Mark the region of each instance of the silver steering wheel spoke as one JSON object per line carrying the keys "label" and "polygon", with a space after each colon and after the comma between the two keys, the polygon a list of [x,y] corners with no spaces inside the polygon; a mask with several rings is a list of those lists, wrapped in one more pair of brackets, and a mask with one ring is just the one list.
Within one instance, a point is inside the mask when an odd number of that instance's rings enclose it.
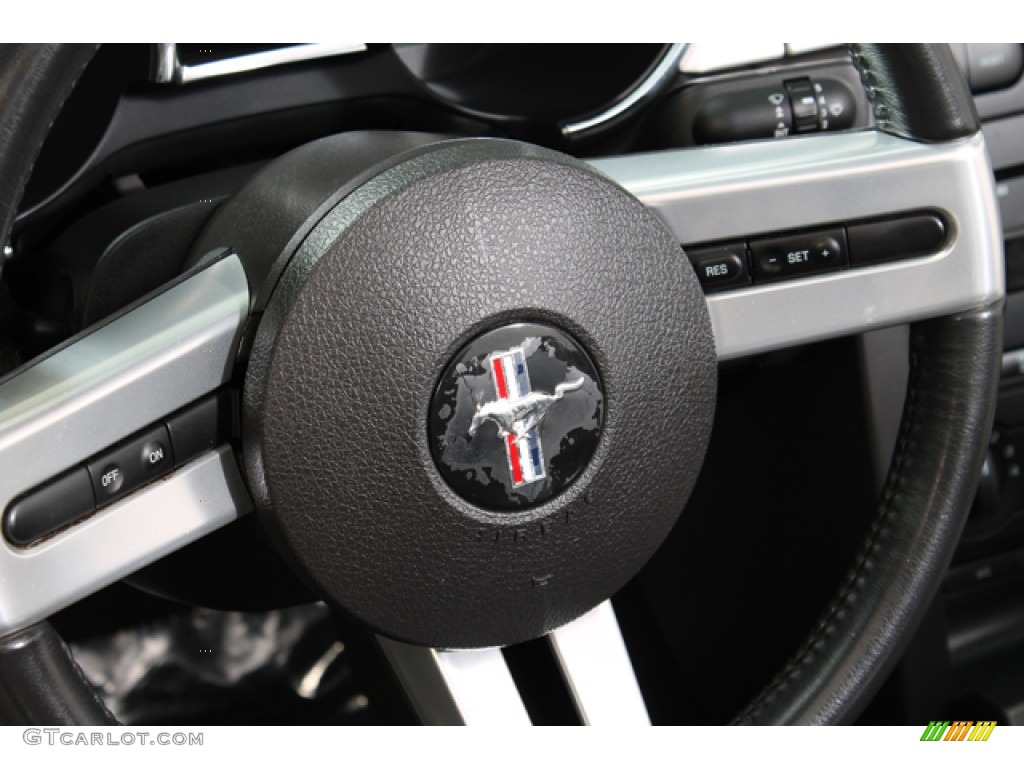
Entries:
{"label": "silver steering wheel spoke", "polygon": [[379,636],[378,643],[417,716],[423,725],[530,725],[531,721],[500,649],[493,648],[474,650],[450,651],[410,645]]}
{"label": "silver steering wheel spoke", "polygon": [[[172,462],[174,430],[166,431],[164,419],[222,386],[230,378],[249,301],[246,277],[237,256],[228,256],[179,282],[96,329],[75,338],[0,383],[0,504],[5,534],[0,540],[0,635],[23,628],[224,525],[250,509],[251,502],[229,446],[210,445],[193,456],[180,449]],[[133,477],[119,454],[108,453],[126,438],[148,439],[152,433],[166,436],[143,444]],[[62,499],[83,512],[63,521]],[[147,457],[157,467],[145,475]],[[187,438],[177,444],[187,449]],[[55,493],[58,486],[71,492]]]}
{"label": "silver steering wheel spoke", "polygon": [[611,602],[605,601],[577,620],[552,632],[548,638],[558,664],[582,722],[586,725],[605,726],[631,726],[650,725],[650,720],[618,624]]}
{"label": "silver steering wheel spoke", "polygon": [[[378,644],[421,722],[430,725],[530,725],[531,719],[501,650],[497,648],[477,650],[442,650],[410,645],[378,636]],[[581,723],[586,725],[619,726],[649,725],[649,718],[610,602],[606,601],[577,620],[551,633],[547,640]]]}
{"label": "silver steering wheel spoke", "polygon": [[953,143],[924,144],[873,131],[651,153],[595,160],[591,164],[624,186],[659,215],[683,246],[742,240],[783,232],[822,228],[909,212],[936,211],[948,222],[945,246],[933,254],[712,293],[707,298],[720,360],[954,313],[992,303],[1004,294],[1002,241],[994,183],[981,134]]}

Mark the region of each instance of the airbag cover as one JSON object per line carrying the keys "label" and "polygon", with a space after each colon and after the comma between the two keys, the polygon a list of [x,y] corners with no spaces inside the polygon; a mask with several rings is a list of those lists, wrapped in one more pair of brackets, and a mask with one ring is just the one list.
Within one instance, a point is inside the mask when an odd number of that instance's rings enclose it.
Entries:
{"label": "airbag cover", "polygon": [[[503,645],[534,638],[574,619],[614,593],[647,561],[676,522],[700,469],[712,422],[716,387],[716,358],[706,305],[689,262],[662,224],[637,200],[587,165],[558,153],[510,141],[468,140],[438,144],[408,153],[351,192],[317,224],[297,251],[272,296],[255,338],[243,396],[243,443],[247,476],[264,518],[288,558],[323,597],[386,636],[418,644],[456,648]],[[429,443],[432,399],[444,372],[459,350],[486,331],[521,323],[538,323],[564,330],[586,350],[604,384],[603,424],[592,458],[573,483],[548,501],[522,510],[494,510],[475,505],[456,494],[438,470]]]}

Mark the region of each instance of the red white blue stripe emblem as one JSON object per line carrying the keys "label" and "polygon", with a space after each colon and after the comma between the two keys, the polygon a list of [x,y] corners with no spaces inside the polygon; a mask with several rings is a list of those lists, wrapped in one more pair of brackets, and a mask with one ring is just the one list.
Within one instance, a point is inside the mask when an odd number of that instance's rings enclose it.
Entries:
{"label": "red white blue stripe emblem", "polygon": [[[522,346],[492,354],[489,359],[494,387],[499,399],[515,401],[520,400],[531,393],[530,379]],[[505,434],[506,448],[510,471],[514,486],[520,486],[540,480],[546,476],[542,451],[537,428],[533,427],[518,439],[514,434]]]}

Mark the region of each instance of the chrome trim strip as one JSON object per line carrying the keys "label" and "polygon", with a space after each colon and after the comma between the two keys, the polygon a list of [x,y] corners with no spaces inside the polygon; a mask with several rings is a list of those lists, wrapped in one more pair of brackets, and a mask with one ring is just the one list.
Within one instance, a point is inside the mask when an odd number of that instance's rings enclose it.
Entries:
{"label": "chrome trim strip", "polygon": [[590,162],[651,207],[682,244],[742,239],[750,236],[922,209],[942,210],[953,226],[948,246],[936,255],[714,294],[707,297],[720,360],[947,314],[991,303],[1004,295],[1003,246],[994,184],[981,134],[955,143],[933,145],[911,142],[881,132],[867,131],[606,158]]}
{"label": "chrome trim strip", "polygon": [[781,42],[776,43],[764,40],[755,40],[754,42],[734,43],[691,43],[685,55],[680,59],[678,67],[680,72],[688,74],[704,74],[741,67],[781,61],[787,54],[786,44]]}
{"label": "chrome trim strip", "polygon": [[610,601],[606,601],[575,621],[552,632],[548,638],[583,724],[597,726],[633,726],[650,725],[648,714]]}
{"label": "chrome trim strip", "polygon": [[193,461],[169,477],[159,480],[55,537],[27,550],[15,550],[5,543],[0,544],[0,635],[24,628],[230,522],[251,509],[251,502],[230,447],[225,446]]}
{"label": "chrome trim strip", "polygon": [[365,51],[367,46],[362,43],[331,43],[299,44],[272,50],[233,57],[198,65],[185,66],[180,63],[177,53],[177,43],[159,43],[153,47],[152,78],[156,83],[168,83],[185,84],[218,77],[249,72],[260,69]]}
{"label": "chrome trim strip", "polygon": [[249,299],[246,277],[238,256],[228,256],[0,384],[0,511],[18,495],[76,465],[131,434],[220,386],[231,377],[242,326],[247,316]]}
{"label": "chrome trim strip", "polygon": [[445,651],[410,645],[378,636],[379,644],[422,723],[426,725],[476,725],[525,726],[531,723],[500,649]]}
{"label": "chrome trim strip", "polygon": [[151,80],[157,83],[170,83],[175,82],[176,74],[181,68],[177,55],[176,43],[157,43],[152,45],[151,52]]}
{"label": "chrome trim strip", "polygon": [[606,110],[594,116],[562,125],[561,130],[564,137],[576,138],[614,121],[630,112],[653,96],[663,84],[675,76],[678,71],[678,65],[688,46],[685,42],[669,45],[661,60],[648,76],[621,100]]}

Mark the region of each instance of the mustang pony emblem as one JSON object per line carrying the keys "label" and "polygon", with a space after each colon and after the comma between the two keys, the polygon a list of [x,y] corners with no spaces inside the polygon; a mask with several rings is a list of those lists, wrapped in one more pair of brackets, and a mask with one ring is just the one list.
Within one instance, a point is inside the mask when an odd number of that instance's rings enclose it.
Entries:
{"label": "mustang pony emblem", "polygon": [[518,440],[523,438],[541,422],[550,406],[562,398],[566,392],[581,388],[585,380],[581,377],[575,381],[557,385],[553,394],[534,392],[515,400],[503,399],[479,405],[474,415],[469,431],[470,436],[474,435],[487,419],[496,423],[500,438],[512,435]]}
{"label": "mustang pony emblem", "polygon": [[486,421],[493,421],[497,426],[499,437],[505,441],[509,465],[514,485],[518,486],[542,480],[546,475],[538,429],[549,408],[567,393],[582,388],[584,378],[556,385],[554,393],[532,392],[523,347],[516,347],[509,350],[492,354],[489,358],[493,382],[499,399],[488,403],[478,405],[468,431],[472,438]]}

